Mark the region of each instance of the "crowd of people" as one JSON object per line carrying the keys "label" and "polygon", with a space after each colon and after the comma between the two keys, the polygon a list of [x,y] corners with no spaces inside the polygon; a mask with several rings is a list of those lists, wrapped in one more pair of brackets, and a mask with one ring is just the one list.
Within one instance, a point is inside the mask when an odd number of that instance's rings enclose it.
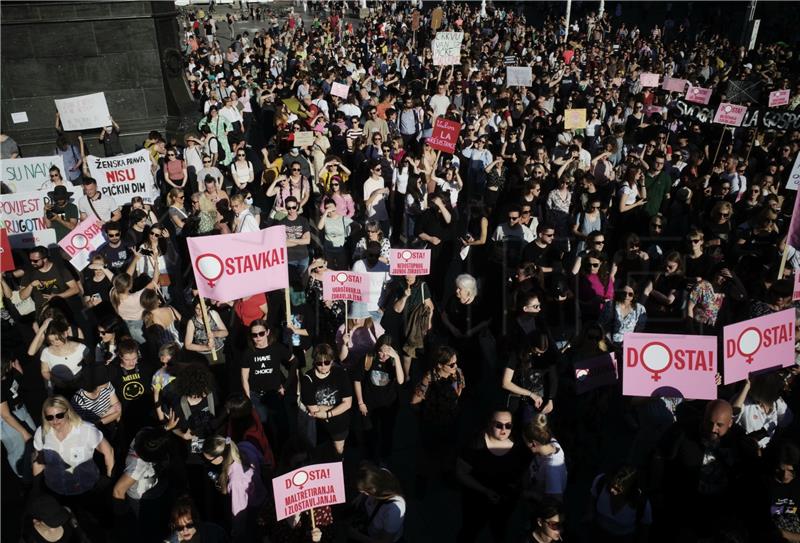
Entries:
{"label": "crowd of people", "polygon": [[[404,2],[375,2],[357,23],[341,2],[307,2],[307,14],[251,7],[243,15],[261,30],[236,32],[235,16],[188,8],[180,19],[187,80],[198,106],[198,124],[179,138],[153,131],[140,145],[150,153],[156,193],[129,201],[103,193],[87,169],[88,137],[109,156],[123,153],[117,122],[95,135],[64,132],[58,120],[56,147],[67,171],[51,168],[45,221],[61,240],[86,217],[100,220],[105,240],[79,272],[56,246],[15,251],[17,269],[2,276],[2,445],[25,514],[16,520],[23,542],[131,541],[232,542],[352,541],[374,543],[433,541],[794,541],[800,540],[800,451],[794,419],[800,387],[795,365],[718,388],[718,400],[622,396],[620,381],[584,391],[574,364],[611,352],[620,355],[627,332],[720,335],[722,326],[793,307],[793,278],[800,254],[785,241],[796,192],[786,185],[800,146],[800,126],[724,128],[678,109],[683,93],[642,86],[640,75],[648,71],[714,90],[709,108],[728,98],[730,80],[758,82],[767,90],[750,107],[764,107],[769,90],[790,89],[789,113],[800,104],[796,51],[765,36],[751,51],[677,16],[645,30],[609,14],[575,9],[568,28],[560,6],[541,5],[541,18],[528,21],[519,9],[450,3],[417,11]],[[274,225],[285,225],[290,288],[223,302],[199,299],[186,242],[189,237],[254,231]],[[349,501],[277,520],[271,479],[305,465],[343,460]],[[369,303],[324,300],[323,278],[330,269],[369,273]],[[390,248],[430,249],[430,275],[390,276]],[[460,65],[434,66],[431,42],[438,31],[463,31]],[[455,153],[438,152],[426,143],[439,117],[462,125]],[[506,86],[506,66],[532,66],[530,87]],[[442,487],[460,497],[460,525],[440,525],[437,512],[459,509],[458,500],[440,498]],[[564,130],[566,109],[586,109],[586,128]],[[3,159],[20,154],[12,138],[2,136]]]}

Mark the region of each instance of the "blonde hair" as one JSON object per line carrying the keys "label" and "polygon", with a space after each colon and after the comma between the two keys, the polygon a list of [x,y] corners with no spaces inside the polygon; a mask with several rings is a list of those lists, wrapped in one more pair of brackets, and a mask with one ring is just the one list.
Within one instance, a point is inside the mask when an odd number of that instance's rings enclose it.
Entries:
{"label": "blonde hair", "polygon": [[244,203],[245,199],[243,195],[240,193],[239,193],[232,195],[229,200],[231,204],[238,203]]}
{"label": "blonde hair", "polygon": [[133,279],[129,273],[120,273],[113,278],[112,288],[109,293],[110,300],[114,308],[118,309],[121,302],[121,294],[128,294],[133,285]]}
{"label": "blonde hair", "polygon": [[82,422],[82,420],[79,415],[75,412],[68,400],[64,396],[56,395],[47,398],[42,405],[41,417],[42,415],[42,431],[43,435],[51,430],[51,426],[46,417],[46,411],[49,409],[56,408],[66,413],[66,418],[69,422],[70,426],[74,428]]}
{"label": "blonde hair", "polygon": [[548,444],[554,437],[547,417],[545,414],[539,413],[533,418],[523,430],[523,436],[527,442],[536,442],[542,444]]}
{"label": "blonde hair", "polygon": [[237,445],[228,438],[224,438],[220,436],[215,436],[204,440],[203,453],[214,458],[221,456],[223,459],[219,481],[220,488],[223,494],[228,494],[228,489],[229,476],[228,472],[231,465],[235,462],[241,463],[241,457]]}
{"label": "blonde hair", "polygon": [[172,188],[167,195],[167,202],[169,206],[172,206],[176,201],[178,196],[182,194],[181,190],[177,188]]}

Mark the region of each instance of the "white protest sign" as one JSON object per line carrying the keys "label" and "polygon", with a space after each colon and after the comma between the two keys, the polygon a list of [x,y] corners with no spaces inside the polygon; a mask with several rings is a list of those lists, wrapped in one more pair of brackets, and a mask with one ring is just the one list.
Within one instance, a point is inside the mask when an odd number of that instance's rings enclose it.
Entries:
{"label": "white protest sign", "polygon": [[463,32],[438,32],[432,43],[433,51],[433,62],[435,66],[459,65],[461,56],[461,46],[463,39]]}
{"label": "white protest sign", "polygon": [[55,99],[55,104],[60,116],[62,126],[65,131],[79,130],[111,126],[111,119],[104,93],[100,92],[92,94],[63,99]]}
{"label": "white protest sign", "polygon": [[507,74],[507,87],[518,86],[527,87],[532,85],[532,70],[530,66],[506,66]]}
{"label": "white protest sign", "polygon": [[339,97],[343,99],[347,99],[349,93],[350,87],[349,85],[345,85],[337,82],[333,82],[330,93],[331,95]]}
{"label": "white protest sign", "polygon": [[793,190],[797,191],[800,186],[800,152],[796,157],[790,174],[785,187],[786,189]]}
{"label": "white protest sign", "polygon": [[87,159],[91,176],[97,181],[98,188],[102,195],[113,196],[120,205],[129,202],[132,197],[140,196],[147,201],[151,201],[158,193],[154,185],[149,152],[143,149],[134,153],[105,158],[89,155]]}
{"label": "white protest sign", "polygon": [[49,181],[49,169],[53,166],[59,168],[62,178],[66,179],[65,168],[62,156],[58,155],[31,157],[12,159],[5,159],[0,161],[1,167],[2,182],[15,192],[29,192],[41,189],[44,183]]}
{"label": "white protest sign", "polygon": [[0,195],[0,210],[2,214],[2,226],[11,238],[16,234],[45,230],[47,227],[44,221],[45,213],[45,200],[48,194],[43,191],[32,191],[23,193],[16,193]]}
{"label": "white protest sign", "polygon": [[307,147],[313,145],[314,141],[314,131],[300,131],[294,133],[294,147]]}

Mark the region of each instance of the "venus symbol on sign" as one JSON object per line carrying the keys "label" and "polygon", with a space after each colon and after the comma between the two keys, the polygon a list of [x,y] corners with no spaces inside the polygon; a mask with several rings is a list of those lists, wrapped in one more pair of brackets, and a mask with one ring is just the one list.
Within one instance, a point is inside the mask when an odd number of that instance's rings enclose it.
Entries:
{"label": "venus symbol on sign", "polygon": [[348,274],[344,272],[340,272],[336,274],[335,273],[334,280],[341,284],[345,284],[347,282],[348,278]]}
{"label": "venus symbol on sign", "polygon": [[665,344],[658,342],[652,342],[645,346],[641,352],[642,360],[642,364],[644,368],[652,373],[652,378],[655,382],[661,379],[660,373],[662,373],[668,369],[672,362],[672,352]]}
{"label": "venus symbol on sign", "polygon": [[71,239],[70,243],[75,249],[81,250],[88,246],[88,240],[85,235],[80,234],[76,234]]}
{"label": "venus symbol on sign", "polygon": [[294,474],[291,479],[293,484],[298,487],[302,490],[303,486],[308,482],[309,476],[307,472],[301,470]]}
{"label": "venus symbol on sign", "polygon": [[744,330],[743,330],[738,339],[737,344],[740,354],[745,357],[745,362],[751,364],[753,360],[753,357],[760,348],[762,344],[762,334],[756,327],[750,327]]}
{"label": "venus symbol on sign", "polygon": [[216,254],[207,253],[198,256],[195,262],[195,268],[199,273],[208,283],[209,287],[214,288],[216,279],[217,280],[223,275],[223,262]]}

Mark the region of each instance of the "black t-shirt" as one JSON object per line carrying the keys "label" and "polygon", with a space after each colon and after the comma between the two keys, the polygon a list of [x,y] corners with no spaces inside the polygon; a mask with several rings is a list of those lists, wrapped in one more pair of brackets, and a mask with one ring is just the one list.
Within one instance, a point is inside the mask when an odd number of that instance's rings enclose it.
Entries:
{"label": "black t-shirt", "polygon": [[793,533],[800,533],[800,520],[798,517],[798,505],[800,505],[800,480],[796,479],[787,484],[780,483],[772,479],[769,483],[768,489],[769,505],[770,509],[769,512],[775,526]]}
{"label": "black t-shirt", "polygon": [[255,349],[246,353],[243,357],[241,368],[250,368],[249,381],[251,393],[261,393],[277,391],[286,380],[280,366],[288,367],[292,356],[291,352],[282,344],[276,342],[263,349]]}
{"label": "black t-shirt", "polygon": [[361,383],[364,402],[369,408],[388,406],[397,400],[397,385],[395,365],[394,359],[390,358],[383,362],[379,360],[377,356],[373,356],[369,370],[365,369],[366,359],[357,366],[353,374],[353,380]]}
{"label": "black t-shirt", "polygon": [[20,394],[21,384],[21,377],[16,371],[12,369],[4,376],[0,382],[0,403],[7,402],[9,410],[12,412],[23,405],[23,401]]}
{"label": "black t-shirt", "polygon": [[67,272],[67,270],[53,262],[49,270],[45,272],[41,270],[34,269],[30,269],[26,272],[21,281],[21,286],[25,287],[29,284],[35,281],[40,281],[40,286],[32,289],[32,296],[36,307],[41,308],[45,301],[42,296],[46,294],[52,295],[64,292],[68,287],[67,282],[75,279]]}
{"label": "black t-shirt", "polygon": [[122,272],[126,263],[130,258],[131,254],[130,248],[123,240],[119,246],[114,248],[107,242],[100,246],[95,252],[95,254],[100,254],[105,258],[109,269],[115,274]]}
{"label": "black t-shirt", "polygon": [[[521,481],[522,472],[529,456],[524,447],[516,443],[502,455],[493,454],[487,446],[485,437],[482,433],[460,452],[459,458],[471,467],[470,475],[482,485],[505,497],[514,496]],[[469,489],[465,491],[472,493],[476,492]]]}
{"label": "black t-shirt", "polygon": [[330,407],[334,407],[342,402],[343,398],[352,397],[352,384],[345,370],[338,366],[334,365],[326,378],[319,378],[313,368],[305,373],[301,381],[301,401],[306,405],[312,405]]}
{"label": "black t-shirt", "polygon": [[145,407],[141,404],[152,403],[150,395],[151,389],[151,380],[152,376],[149,370],[140,363],[132,370],[126,370],[119,365],[117,361],[112,361],[109,367],[109,371],[112,383],[123,406],[123,413],[125,413],[125,409],[129,409],[136,403],[137,409]]}
{"label": "black t-shirt", "polygon": [[551,245],[548,245],[543,248],[538,245],[535,240],[525,246],[522,253],[522,262],[531,262],[541,267],[556,267],[560,260],[560,255],[558,250]]}
{"label": "black t-shirt", "polygon": [[[302,216],[298,216],[294,221],[287,218],[282,219],[279,224],[284,225],[286,229],[287,240],[297,240],[301,239],[303,235],[310,231],[310,225],[309,220]],[[287,248],[287,255],[289,260],[301,260],[309,256],[309,245],[298,245]]]}
{"label": "black t-shirt", "polygon": [[521,387],[532,391],[546,401],[555,398],[557,387],[556,354],[555,350],[551,349],[542,354],[534,353],[527,357],[526,363],[522,363],[519,353],[515,353],[509,357],[506,367],[515,371],[511,382]]}
{"label": "black t-shirt", "polygon": [[99,282],[94,280],[92,274],[91,276],[84,278],[83,284],[84,288],[84,296],[92,298],[98,298],[103,302],[110,303],[109,291],[112,287],[112,283],[105,275]]}

